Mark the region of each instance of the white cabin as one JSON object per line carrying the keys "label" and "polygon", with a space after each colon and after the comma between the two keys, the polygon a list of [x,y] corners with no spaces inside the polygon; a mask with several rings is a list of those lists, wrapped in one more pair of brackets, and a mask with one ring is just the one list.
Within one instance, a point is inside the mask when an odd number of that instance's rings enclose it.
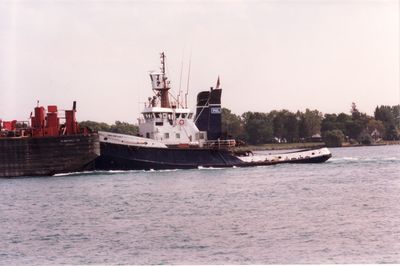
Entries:
{"label": "white cabin", "polygon": [[194,116],[190,109],[178,108],[147,107],[146,107],[141,114],[143,115],[139,120],[139,134],[143,137],[163,142],[168,145],[179,145],[181,144],[198,145],[206,140],[206,132],[199,131],[194,122]]}
{"label": "white cabin", "polygon": [[170,83],[165,75],[165,57],[163,52],[161,55],[161,73],[150,73],[152,88],[155,94],[154,96],[148,98],[148,102],[142,112],[138,122],[139,126],[139,133],[141,137],[151,139],[165,143],[167,145],[180,145],[201,146],[207,139],[207,133],[204,131],[200,131],[195,124],[193,112],[188,108],[184,108],[182,103],[177,102],[171,104],[169,98]]}

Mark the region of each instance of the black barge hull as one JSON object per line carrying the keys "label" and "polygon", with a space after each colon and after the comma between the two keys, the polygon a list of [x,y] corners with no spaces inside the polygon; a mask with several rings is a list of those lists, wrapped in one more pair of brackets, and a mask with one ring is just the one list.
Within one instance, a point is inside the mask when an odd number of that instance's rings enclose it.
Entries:
{"label": "black barge hull", "polygon": [[89,135],[77,135],[65,136],[43,137],[17,138],[0,138],[0,177],[37,176],[49,176],[60,173],[75,172],[92,169],[94,161],[100,154],[100,149],[99,138],[97,134],[91,134]]}

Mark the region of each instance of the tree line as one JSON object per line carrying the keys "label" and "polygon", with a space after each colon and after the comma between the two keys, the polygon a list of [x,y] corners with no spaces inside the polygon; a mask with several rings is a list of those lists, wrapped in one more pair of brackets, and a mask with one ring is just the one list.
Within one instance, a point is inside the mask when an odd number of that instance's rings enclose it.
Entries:
{"label": "tree line", "polygon": [[[349,142],[353,144],[371,144],[383,140],[400,140],[400,105],[390,106],[382,105],[375,108],[374,115],[370,116],[365,113],[359,111],[355,103],[353,103],[349,114],[343,113],[336,114],[332,113],[323,114],[321,111],[306,109],[303,113],[302,111],[292,112],[288,110],[274,110],[266,113],[262,112],[246,112],[241,115],[236,115],[226,108],[222,108],[222,131],[225,138],[233,138],[249,144],[258,144],[284,142],[291,143],[298,142],[323,141],[329,146],[341,146],[343,142]],[[102,122],[84,121],[79,124],[85,126],[94,131],[105,131],[124,134],[138,135],[138,126],[130,123],[118,121],[111,125]]]}
{"label": "tree line", "polygon": [[337,114],[333,113],[324,114],[317,110],[311,110],[292,112],[285,110],[274,110],[268,113],[256,112],[245,112],[240,116],[233,113],[228,109],[222,108],[222,127],[224,132],[227,132],[227,137],[230,137],[245,141],[250,144],[257,144],[277,142],[288,142],[323,141],[329,146],[341,146],[343,142],[347,141],[353,144],[371,144],[383,140],[400,140],[400,105],[392,106],[381,105],[376,107],[374,112],[374,116],[370,116],[365,113],[359,111],[354,102],[351,107],[350,114],[342,113]]}
{"label": "tree line", "polygon": [[84,121],[79,123],[80,127],[86,127],[95,132],[102,131],[117,133],[121,134],[136,135],[138,134],[138,126],[133,124],[130,124],[126,122],[116,121],[114,124],[110,125],[106,123],[102,122],[97,122],[87,120],[89,121]]}

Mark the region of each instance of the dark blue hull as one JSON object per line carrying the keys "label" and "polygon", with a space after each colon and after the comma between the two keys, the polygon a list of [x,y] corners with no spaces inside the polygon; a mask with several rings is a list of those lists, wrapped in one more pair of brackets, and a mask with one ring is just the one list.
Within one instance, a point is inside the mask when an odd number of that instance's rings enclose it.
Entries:
{"label": "dark blue hull", "polygon": [[162,169],[189,169],[201,167],[222,167],[245,166],[243,162],[226,150],[201,149],[197,148],[163,148],[143,147],[123,145],[101,142],[101,156],[96,159],[96,170],[139,170]]}
{"label": "dark blue hull", "polygon": [[241,160],[236,156],[227,150],[206,149],[194,148],[161,148],[133,146],[109,143],[101,142],[101,155],[95,160],[95,166],[97,170],[148,170],[152,169],[156,170],[165,169],[191,169],[201,167],[212,167],[216,168],[231,167],[244,167],[268,165],[272,165],[286,163],[322,163],[329,159],[332,155],[322,155],[317,157],[274,161],[245,162]]}

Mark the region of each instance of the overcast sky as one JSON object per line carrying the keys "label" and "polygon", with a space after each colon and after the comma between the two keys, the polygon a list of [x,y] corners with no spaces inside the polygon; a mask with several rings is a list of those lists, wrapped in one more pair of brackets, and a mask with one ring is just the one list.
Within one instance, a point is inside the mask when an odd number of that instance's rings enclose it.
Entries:
{"label": "overcast sky", "polygon": [[[376,105],[394,105],[400,102],[399,67],[399,1],[332,0],[232,1],[60,1],[16,1],[0,0],[0,119],[26,119],[38,100],[44,105],[56,104],[63,108],[71,108],[73,99],[78,102],[78,119],[111,122],[118,120],[135,123],[146,98],[152,94],[148,72],[159,68],[159,52],[164,51],[167,57],[168,73],[175,91],[186,88],[189,57],[191,64],[189,106],[194,109],[196,94],[214,85],[219,74],[223,90],[223,106],[238,114],[248,111],[268,112],[274,109],[305,110],[305,108],[317,109],[325,113],[349,112],[351,103],[355,102],[361,111],[372,114]],[[184,68],[180,83],[182,61]]]}

